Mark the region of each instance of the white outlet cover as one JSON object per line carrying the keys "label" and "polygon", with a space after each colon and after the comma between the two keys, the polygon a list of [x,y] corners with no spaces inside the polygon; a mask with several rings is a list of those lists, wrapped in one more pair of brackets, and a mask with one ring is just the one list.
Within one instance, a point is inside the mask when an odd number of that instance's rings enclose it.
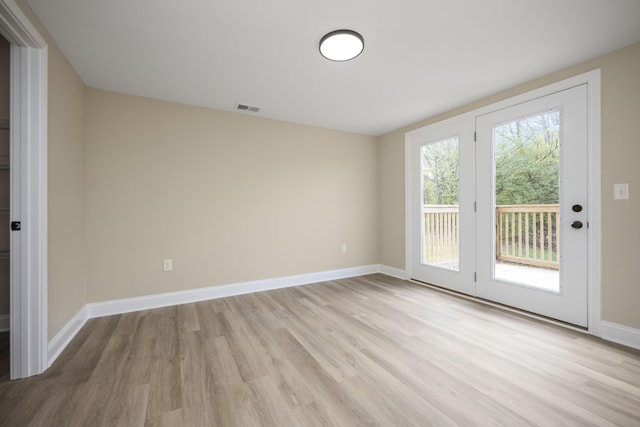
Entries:
{"label": "white outlet cover", "polygon": [[629,184],[627,183],[617,183],[619,184],[614,184],[614,200],[624,200],[629,199]]}

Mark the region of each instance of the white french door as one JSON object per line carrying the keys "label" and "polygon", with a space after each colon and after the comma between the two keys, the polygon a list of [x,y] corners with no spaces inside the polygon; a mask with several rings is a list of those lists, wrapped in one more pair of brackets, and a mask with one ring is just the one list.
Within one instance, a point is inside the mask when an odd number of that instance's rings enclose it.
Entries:
{"label": "white french door", "polygon": [[476,296],[581,326],[587,327],[587,193],[587,89],[585,84],[476,118],[477,136],[477,222],[476,237],[477,271]]}
{"label": "white french door", "polygon": [[407,145],[407,165],[410,170],[407,196],[411,200],[410,215],[410,235],[415,238],[409,239],[411,257],[409,269],[414,278],[467,294],[475,294],[474,277],[475,270],[474,229],[474,179],[474,120],[458,120],[454,119],[414,132]]}
{"label": "white french door", "polygon": [[407,231],[408,268],[411,278],[587,328],[588,193],[587,87],[583,84],[483,114],[470,114],[408,133],[406,148],[408,214]]}

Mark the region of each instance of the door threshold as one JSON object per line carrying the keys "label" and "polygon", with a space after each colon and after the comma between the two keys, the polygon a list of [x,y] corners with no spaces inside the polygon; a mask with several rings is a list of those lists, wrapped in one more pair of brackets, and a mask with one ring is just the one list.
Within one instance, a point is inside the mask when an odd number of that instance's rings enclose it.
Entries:
{"label": "door threshold", "polygon": [[504,310],[536,320],[562,327],[575,331],[587,334],[590,334],[588,328],[566,322],[521,309],[516,308],[489,300],[478,297],[453,290],[416,279],[411,278],[407,280],[412,283],[454,296]]}

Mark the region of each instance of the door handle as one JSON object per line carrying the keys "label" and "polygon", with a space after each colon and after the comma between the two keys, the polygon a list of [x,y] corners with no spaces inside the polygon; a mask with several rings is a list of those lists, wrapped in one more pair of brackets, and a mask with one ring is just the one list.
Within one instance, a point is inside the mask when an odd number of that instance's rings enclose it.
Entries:
{"label": "door handle", "polygon": [[571,225],[572,228],[577,229],[581,229],[583,227],[583,223],[580,221],[574,221]]}

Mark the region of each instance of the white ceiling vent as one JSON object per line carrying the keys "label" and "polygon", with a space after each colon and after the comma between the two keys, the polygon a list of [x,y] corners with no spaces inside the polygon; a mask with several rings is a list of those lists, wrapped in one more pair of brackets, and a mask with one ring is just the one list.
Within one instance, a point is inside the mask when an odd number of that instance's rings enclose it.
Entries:
{"label": "white ceiling vent", "polygon": [[255,113],[259,112],[261,108],[256,106],[253,106],[245,104],[236,104],[236,105],[235,109],[241,111],[246,111]]}

